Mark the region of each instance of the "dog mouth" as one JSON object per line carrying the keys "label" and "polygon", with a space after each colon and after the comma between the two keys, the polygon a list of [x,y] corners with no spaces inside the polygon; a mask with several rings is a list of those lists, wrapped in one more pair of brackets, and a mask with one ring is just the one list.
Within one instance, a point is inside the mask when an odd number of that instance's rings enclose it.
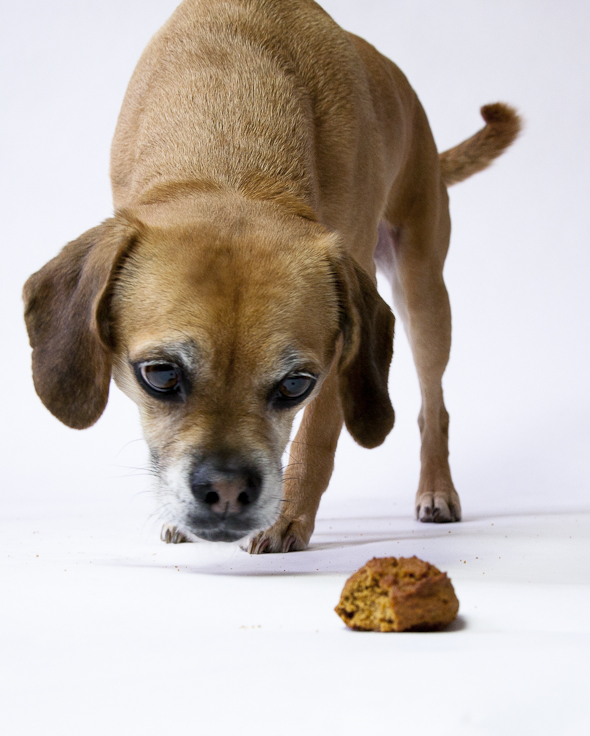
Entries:
{"label": "dog mouth", "polygon": [[221,520],[217,522],[213,521],[209,518],[204,518],[198,514],[190,514],[182,521],[182,526],[193,535],[206,541],[215,542],[236,542],[244,538],[253,532],[259,530],[262,526],[258,520],[254,518],[250,519],[242,518]]}
{"label": "dog mouth", "polygon": [[187,532],[192,536],[209,542],[226,542],[230,543],[240,541],[253,533],[270,527],[278,520],[282,503],[281,499],[274,502],[268,502],[238,514],[221,514],[204,511],[192,502],[188,508],[184,507],[183,512],[171,523]]}
{"label": "dog mouth", "polygon": [[197,538],[213,542],[236,542],[256,532],[270,527],[279,519],[282,505],[282,498],[276,497],[275,501],[269,499],[262,503],[257,503],[253,507],[238,514],[220,514],[206,511],[194,504],[184,512],[180,525]]}
{"label": "dog mouth", "polygon": [[238,542],[254,532],[269,527],[279,518],[283,493],[281,468],[278,464],[253,460],[246,461],[236,456],[216,456],[210,454],[170,468],[160,475],[159,496],[171,514],[170,522],[193,537],[213,542]]}

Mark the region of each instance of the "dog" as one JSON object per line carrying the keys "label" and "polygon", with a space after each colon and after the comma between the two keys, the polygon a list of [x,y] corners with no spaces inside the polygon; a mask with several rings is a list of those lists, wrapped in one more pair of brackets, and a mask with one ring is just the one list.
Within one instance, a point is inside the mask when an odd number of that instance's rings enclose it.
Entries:
{"label": "dog", "polygon": [[[421,387],[421,473],[414,507],[422,522],[459,522],[462,511],[448,465],[448,416],[440,383],[449,357],[451,331],[449,302],[442,274],[450,233],[447,188],[484,169],[513,142],[520,130],[520,116],[503,102],[482,107],[485,127],[464,143],[439,155],[421,104],[402,72],[364,40],[343,30],[312,0],[185,0],[145,49],[129,85],[113,139],[111,167],[115,215],[72,242],[25,283],[24,298],[35,388],[46,407],[66,425],[82,430],[97,421],[106,406],[111,378],[138,405],[165,519],[162,537],[165,542],[242,540],[250,553],[304,550],[311,536],[320,499],[329,484],[342,425],[366,449],[380,445],[395,424],[387,388],[395,318],[376,290],[376,267],[392,282],[394,308],[408,335]],[[284,471],[281,463],[296,413],[305,410]]]}

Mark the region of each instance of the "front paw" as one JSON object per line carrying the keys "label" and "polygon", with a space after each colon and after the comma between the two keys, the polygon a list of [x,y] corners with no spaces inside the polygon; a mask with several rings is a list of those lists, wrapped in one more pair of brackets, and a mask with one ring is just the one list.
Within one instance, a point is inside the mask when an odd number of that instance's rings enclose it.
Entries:
{"label": "front paw", "polygon": [[438,523],[457,522],[461,520],[461,506],[458,494],[451,484],[446,484],[439,488],[434,490],[419,490],[416,497],[415,507],[416,513],[416,518],[425,523]]}
{"label": "front paw", "polygon": [[284,553],[304,550],[307,546],[313,530],[313,525],[303,519],[293,520],[281,519],[267,530],[256,533],[247,539],[241,548],[250,554],[277,553]]}
{"label": "front paw", "polygon": [[160,536],[161,540],[167,544],[176,544],[190,542],[192,541],[180,530],[172,524],[167,523],[163,525]]}

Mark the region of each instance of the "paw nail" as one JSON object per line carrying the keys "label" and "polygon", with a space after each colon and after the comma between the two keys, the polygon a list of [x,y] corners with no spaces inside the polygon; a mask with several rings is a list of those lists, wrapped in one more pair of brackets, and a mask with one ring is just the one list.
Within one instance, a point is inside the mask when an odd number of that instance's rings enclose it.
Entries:
{"label": "paw nail", "polygon": [[266,550],[269,545],[269,539],[262,539],[264,540],[260,541],[256,547],[255,552],[257,554],[262,554]]}

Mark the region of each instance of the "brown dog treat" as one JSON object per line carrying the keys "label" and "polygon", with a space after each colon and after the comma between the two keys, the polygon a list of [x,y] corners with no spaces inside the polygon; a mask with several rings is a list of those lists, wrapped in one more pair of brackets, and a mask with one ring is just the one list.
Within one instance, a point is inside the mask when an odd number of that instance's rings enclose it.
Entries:
{"label": "brown dog treat", "polygon": [[349,628],[357,630],[379,631],[438,630],[451,623],[456,617],[459,607],[459,603],[449,578],[434,566],[414,556],[410,558],[374,558],[350,577],[343,588],[340,601],[335,610]]}

